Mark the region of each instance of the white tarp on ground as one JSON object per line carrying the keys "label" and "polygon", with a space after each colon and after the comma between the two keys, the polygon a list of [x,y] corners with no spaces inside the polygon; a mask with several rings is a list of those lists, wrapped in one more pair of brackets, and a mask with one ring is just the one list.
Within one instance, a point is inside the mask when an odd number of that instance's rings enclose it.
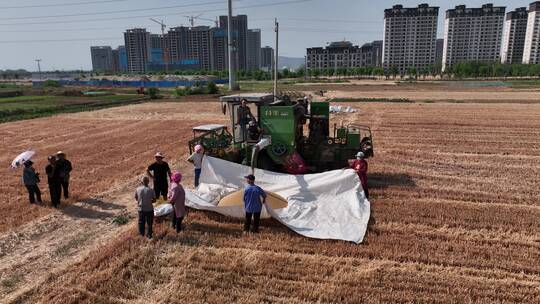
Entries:
{"label": "white tarp on ground", "polygon": [[[286,208],[273,210],[269,207],[264,208],[261,217],[266,218],[271,216],[294,231],[306,237],[322,239],[334,239],[350,241],[357,243],[361,243],[365,235],[370,215],[370,203],[365,197],[359,179],[353,170],[336,170],[319,174],[295,175],[284,174],[255,169],[256,185],[261,186],[264,190],[274,192],[287,200],[288,204]],[[211,157],[204,157],[200,184],[197,190],[186,190],[186,204],[193,208],[213,211],[233,217],[241,218],[245,216],[243,206],[231,206],[227,207],[217,206],[220,199],[228,194],[244,187],[244,176],[251,173],[252,168]]]}

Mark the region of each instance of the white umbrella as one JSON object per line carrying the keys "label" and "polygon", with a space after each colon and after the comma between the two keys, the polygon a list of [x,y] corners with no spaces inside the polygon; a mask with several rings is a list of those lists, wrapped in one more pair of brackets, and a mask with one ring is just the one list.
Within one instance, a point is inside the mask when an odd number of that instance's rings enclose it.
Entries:
{"label": "white umbrella", "polygon": [[26,151],[20,154],[12,161],[11,166],[14,169],[18,168],[20,165],[29,160],[35,155],[35,151]]}

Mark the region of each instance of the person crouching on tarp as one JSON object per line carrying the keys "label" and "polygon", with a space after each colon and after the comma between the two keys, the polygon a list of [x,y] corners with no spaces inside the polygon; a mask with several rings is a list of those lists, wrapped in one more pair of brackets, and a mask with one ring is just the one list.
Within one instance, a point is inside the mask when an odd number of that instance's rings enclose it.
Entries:
{"label": "person crouching on tarp", "polygon": [[[260,217],[262,209],[262,206],[266,201],[266,194],[259,186],[255,185],[255,175],[246,175],[245,178],[247,184],[244,190],[244,194],[243,198],[245,210],[245,214],[244,233],[249,233],[252,219],[253,217],[253,227],[251,231],[258,234]],[[261,196],[262,198],[262,204],[261,203]]]}
{"label": "person crouching on tarp", "polygon": [[356,160],[352,163],[351,168],[355,170],[358,175],[361,182],[362,187],[364,191],[365,195],[366,198],[369,199],[369,196],[367,178],[368,164],[366,160],[365,161],[365,156],[363,152],[358,152],[356,155]]}
{"label": "person crouching on tarp", "polygon": [[185,191],[180,183],[183,175],[179,172],[175,171],[171,176],[171,185],[168,194],[168,198],[169,202],[173,205],[174,210],[172,218],[172,227],[176,229],[176,232],[180,232],[182,229],[182,222],[186,214],[185,201]]}

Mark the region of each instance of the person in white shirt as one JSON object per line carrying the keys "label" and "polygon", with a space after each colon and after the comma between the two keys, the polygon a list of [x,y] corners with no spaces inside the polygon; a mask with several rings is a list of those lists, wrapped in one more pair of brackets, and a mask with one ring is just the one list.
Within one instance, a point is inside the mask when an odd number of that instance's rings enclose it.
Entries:
{"label": "person in white shirt", "polygon": [[202,145],[196,145],[194,149],[196,151],[186,160],[194,165],[194,183],[195,187],[198,187],[201,173],[202,160],[203,160],[204,153]]}

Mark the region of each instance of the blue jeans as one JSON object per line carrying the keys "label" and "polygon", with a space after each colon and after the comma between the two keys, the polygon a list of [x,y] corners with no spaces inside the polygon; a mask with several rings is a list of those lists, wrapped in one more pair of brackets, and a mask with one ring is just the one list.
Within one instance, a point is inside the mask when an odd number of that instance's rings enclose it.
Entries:
{"label": "blue jeans", "polygon": [[195,169],[194,172],[195,175],[194,182],[196,188],[199,184],[199,181],[201,173],[201,169]]}

